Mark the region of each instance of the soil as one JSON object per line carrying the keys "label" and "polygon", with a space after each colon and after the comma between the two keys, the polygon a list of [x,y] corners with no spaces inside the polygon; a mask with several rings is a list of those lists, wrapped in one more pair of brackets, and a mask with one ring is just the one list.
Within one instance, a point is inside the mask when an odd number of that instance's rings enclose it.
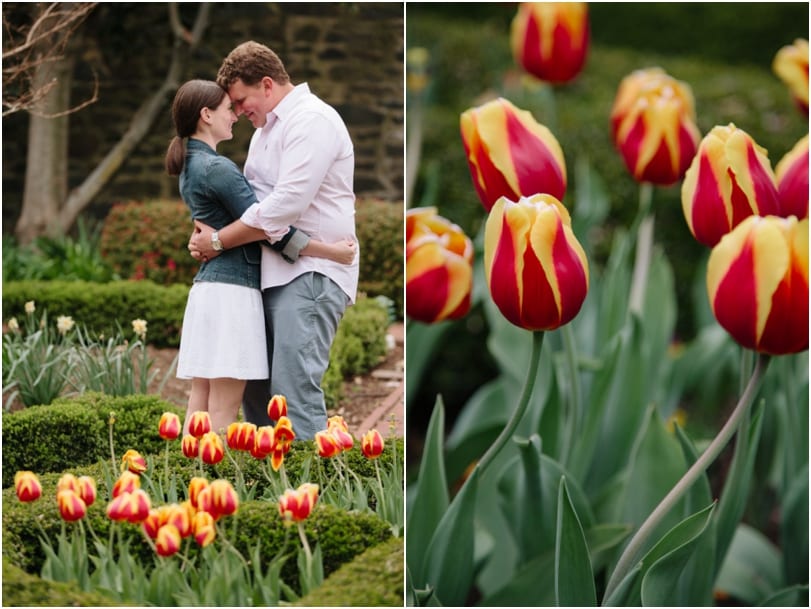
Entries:
{"label": "soil", "polygon": [[[379,410],[388,397],[402,385],[404,370],[404,348],[401,331],[394,327],[390,333],[394,339],[386,356],[376,367],[367,374],[345,381],[343,385],[342,397],[336,407],[328,411],[328,416],[339,415],[344,418],[353,434],[357,437],[364,423]],[[178,349],[159,349],[148,347],[149,356],[154,361],[151,371],[156,373],[149,390],[151,394],[159,394],[162,398],[179,406],[186,407],[190,388],[190,381],[176,378],[173,372]],[[381,433],[385,433],[384,428],[378,427]]]}

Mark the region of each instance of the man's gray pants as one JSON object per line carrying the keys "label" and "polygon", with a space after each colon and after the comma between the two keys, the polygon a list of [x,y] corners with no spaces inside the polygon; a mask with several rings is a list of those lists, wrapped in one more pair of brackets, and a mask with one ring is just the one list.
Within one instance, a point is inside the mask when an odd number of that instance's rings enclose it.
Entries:
{"label": "man's gray pants", "polygon": [[331,345],[348,302],[347,296],[339,286],[321,273],[309,272],[298,277],[286,285],[263,290],[270,380],[248,380],[245,391],[243,405],[245,419],[259,426],[273,424],[267,413],[267,404],[272,395],[284,395],[287,401],[288,413],[297,439],[313,439],[316,432],[326,429],[327,413],[321,382],[328,366]]}

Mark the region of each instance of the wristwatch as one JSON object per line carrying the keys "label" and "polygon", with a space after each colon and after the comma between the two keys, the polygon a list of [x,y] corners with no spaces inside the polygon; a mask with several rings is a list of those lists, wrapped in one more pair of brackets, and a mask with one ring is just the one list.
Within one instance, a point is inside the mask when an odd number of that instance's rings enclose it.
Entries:
{"label": "wristwatch", "polygon": [[219,238],[218,231],[214,231],[211,235],[211,245],[215,251],[223,251],[223,245]]}

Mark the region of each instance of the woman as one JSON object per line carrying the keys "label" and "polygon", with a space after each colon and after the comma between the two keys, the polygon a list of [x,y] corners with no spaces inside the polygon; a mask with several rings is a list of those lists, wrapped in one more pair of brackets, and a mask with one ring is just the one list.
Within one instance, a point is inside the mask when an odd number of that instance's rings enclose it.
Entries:
{"label": "woman", "polygon": [[[265,234],[257,229],[256,242],[225,251],[201,265],[189,294],[184,317],[178,360],[177,377],[193,380],[182,433],[187,434],[191,413],[202,410],[210,413],[212,429],[220,431],[236,419],[247,379],[262,379],[268,377],[264,314],[260,289],[260,242]],[[216,153],[217,143],[232,138],[232,126],[237,119],[226,91],[212,81],[192,80],[181,86],[174,99],[172,113],[176,133],[166,154],[166,168],[169,175],[178,176],[181,196],[191,210],[192,217],[218,229],[239,218],[257,199],[238,167],[230,160]],[[356,251],[355,242],[348,240],[332,244],[313,241],[292,226],[283,255],[291,259],[299,254],[325,257],[347,265],[353,261]],[[273,247],[281,252],[281,245]]]}

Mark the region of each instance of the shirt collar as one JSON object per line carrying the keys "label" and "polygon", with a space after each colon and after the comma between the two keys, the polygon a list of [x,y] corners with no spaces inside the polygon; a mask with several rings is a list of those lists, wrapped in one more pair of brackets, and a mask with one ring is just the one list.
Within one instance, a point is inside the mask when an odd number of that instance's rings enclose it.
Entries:
{"label": "shirt collar", "polygon": [[293,111],[303,98],[311,93],[307,82],[295,86],[293,90],[283,97],[273,110],[268,115],[268,124],[278,119],[282,120]]}

